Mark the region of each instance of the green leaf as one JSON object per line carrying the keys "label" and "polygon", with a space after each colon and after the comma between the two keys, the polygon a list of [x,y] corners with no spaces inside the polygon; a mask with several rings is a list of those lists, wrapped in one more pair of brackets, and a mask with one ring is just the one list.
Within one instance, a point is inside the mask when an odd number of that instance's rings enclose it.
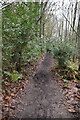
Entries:
{"label": "green leaf", "polygon": [[13,73],[7,72],[9,71],[4,71],[4,73],[11,77],[11,81],[13,82],[17,82],[19,80],[17,79],[22,79],[22,74],[18,73],[17,71],[13,71]]}
{"label": "green leaf", "polygon": [[3,73],[11,77],[11,73],[7,71],[3,71],[5,72]]}
{"label": "green leaf", "polygon": [[64,83],[67,83],[68,81],[69,80],[63,79]]}
{"label": "green leaf", "polygon": [[17,79],[22,79],[22,74],[17,74],[13,73],[11,76],[12,81],[15,82],[19,80]]}

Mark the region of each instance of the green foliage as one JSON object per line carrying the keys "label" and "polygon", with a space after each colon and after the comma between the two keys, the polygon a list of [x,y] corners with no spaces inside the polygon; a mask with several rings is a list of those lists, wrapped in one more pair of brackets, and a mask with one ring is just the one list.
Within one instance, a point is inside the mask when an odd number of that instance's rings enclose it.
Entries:
{"label": "green foliage", "polygon": [[75,65],[72,61],[72,63],[69,64],[71,65],[68,65],[65,69],[61,69],[60,72],[61,77],[62,76],[64,83],[66,83],[68,79],[69,80],[73,80],[77,81],[78,77],[78,68],[76,67],[76,63]]}
{"label": "green foliage", "polygon": [[[36,3],[30,3],[28,2],[26,6],[24,3],[19,4],[19,3],[9,5],[9,6],[4,9],[3,8],[2,15],[2,31],[3,37],[2,35],[3,43],[3,69],[6,70],[9,68],[13,68],[13,70],[16,69],[16,68],[18,62],[18,66],[21,66],[22,60],[23,56],[22,58],[22,53],[26,46],[27,51],[28,51],[27,47],[30,41],[32,44],[35,39],[36,30],[37,32],[39,27],[39,26],[40,25],[36,24],[36,20],[38,16],[38,11],[40,7],[40,5]],[[32,49],[33,44],[30,45],[32,45],[31,47]]]}
{"label": "green foliage", "polygon": [[18,73],[17,71],[13,71],[13,73],[7,72],[9,71],[4,71],[4,74],[9,75],[7,76],[11,77],[11,81],[13,82],[17,82],[19,80],[17,79],[22,79],[22,74]]}
{"label": "green foliage", "polygon": [[64,83],[67,83],[68,81],[69,80],[63,79]]}
{"label": "green foliage", "polygon": [[53,52],[54,57],[58,62],[59,66],[64,67],[66,66],[69,59],[71,59],[74,54],[75,54],[76,48],[77,47],[73,46],[73,44],[68,43],[70,42],[64,41],[56,41],[58,42],[54,43]]}
{"label": "green foliage", "polygon": [[72,64],[68,66],[68,69],[72,71],[73,71],[77,70],[77,66],[76,66],[73,64]]}
{"label": "green foliage", "polygon": [[30,61],[32,59],[36,59],[40,56],[41,56],[43,52],[46,52],[46,42],[45,38],[43,38],[35,37],[35,40],[33,42],[29,41],[26,48],[26,45],[25,47],[22,54],[23,54],[23,59],[24,61],[22,62],[26,63]]}

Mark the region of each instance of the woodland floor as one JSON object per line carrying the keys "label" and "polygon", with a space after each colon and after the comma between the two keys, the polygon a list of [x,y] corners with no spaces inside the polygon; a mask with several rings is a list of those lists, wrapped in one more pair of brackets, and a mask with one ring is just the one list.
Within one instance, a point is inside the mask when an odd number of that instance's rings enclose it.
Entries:
{"label": "woodland floor", "polygon": [[[58,81],[58,77],[56,73],[55,69],[51,69],[54,68],[55,63],[50,53],[46,53],[43,59],[36,68],[37,69],[33,72],[32,76],[29,76],[29,80],[27,81],[26,79],[26,82],[24,86],[24,90],[23,90],[18,94],[14,105],[14,100],[12,104],[15,106],[15,110],[14,107],[13,107],[11,111],[10,110],[11,117],[22,118],[74,118],[75,116],[75,114],[70,113],[68,110],[68,106],[64,95],[63,94],[62,89],[59,82]],[[25,68],[26,73],[27,75],[28,70],[27,72]]]}

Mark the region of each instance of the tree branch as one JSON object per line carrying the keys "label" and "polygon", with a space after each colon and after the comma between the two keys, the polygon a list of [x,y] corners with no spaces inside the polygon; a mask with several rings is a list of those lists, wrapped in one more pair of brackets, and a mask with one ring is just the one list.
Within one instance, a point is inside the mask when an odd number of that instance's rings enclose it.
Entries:
{"label": "tree branch", "polygon": [[43,13],[42,11],[41,15],[36,22],[36,24],[42,19],[42,15],[45,11],[45,9],[47,5],[48,1],[47,3],[46,1],[43,9]]}
{"label": "tree branch", "polygon": [[6,5],[2,6],[2,10],[3,9],[7,7],[13,3],[7,3]]}
{"label": "tree branch", "polygon": [[73,27],[70,22],[64,14],[63,15],[64,17],[68,22],[71,27],[78,37],[80,37],[79,35]]}

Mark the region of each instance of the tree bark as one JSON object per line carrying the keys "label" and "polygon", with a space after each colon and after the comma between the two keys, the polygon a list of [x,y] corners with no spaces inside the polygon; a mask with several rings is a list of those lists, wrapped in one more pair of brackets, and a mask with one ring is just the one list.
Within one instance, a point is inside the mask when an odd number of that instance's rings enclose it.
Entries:
{"label": "tree bark", "polygon": [[75,23],[77,10],[77,2],[78,4],[77,0],[75,4],[74,13],[73,24],[73,31],[74,29]]}
{"label": "tree bark", "polygon": [[78,25],[77,31],[78,33],[78,61],[79,65],[78,69],[80,72],[80,1],[78,4],[78,13],[79,11],[78,15],[79,13]]}
{"label": "tree bark", "polygon": [[78,69],[80,72],[80,36],[79,38],[80,34],[80,16],[79,14],[78,26],[77,30],[78,32],[78,36],[79,34],[78,39],[78,61],[79,65]]}

